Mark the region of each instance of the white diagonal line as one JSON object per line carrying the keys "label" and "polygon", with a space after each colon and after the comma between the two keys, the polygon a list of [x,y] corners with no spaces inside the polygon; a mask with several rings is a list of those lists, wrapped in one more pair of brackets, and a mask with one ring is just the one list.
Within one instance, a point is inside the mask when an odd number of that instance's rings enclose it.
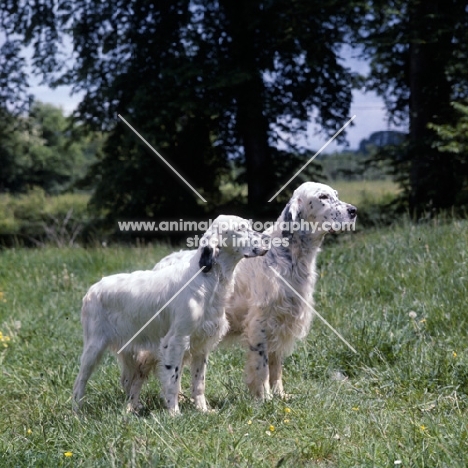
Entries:
{"label": "white diagonal line", "polygon": [[336,138],[356,117],[354,114],[349,121],[339,130],[331,137],[329,141],[322,146],[314,155],[311,159],[298,170],[279,191],[267,201],[270,202],[289,184],[295,177],[307,167],[315,158],[317,156]]}
{"label": "white diagonal line", "polygon": [[160,153],[156,150],[147,142],[145,138],[138,133],[119,113],[118,116],[137,136],[155,153],[155,154],[185,183],[203,202],[208,203],[193,186],[178,172],[162,157]]}
{"label": "white diagonal line", "polygon": [[357,351],[344,339],[342,335],[333,328],[315,309],[315,308],[310,305],[305,298],[296,291],[271,265],[268,267],[274,272],[276,276],[284,282],[302,301],[321,319],[323,323],[324,323],[339,337],[353,352],[357,354]]}
{"label": "white diagonal line", "polygon": [[201,273],[205,267],[204,265],[200,270],[187,281],[168,301],[156,312],[154,316],[145,323],[141,328],[116,354],[119,354],[152,322],[166,306],[170,304],[185,288]]}

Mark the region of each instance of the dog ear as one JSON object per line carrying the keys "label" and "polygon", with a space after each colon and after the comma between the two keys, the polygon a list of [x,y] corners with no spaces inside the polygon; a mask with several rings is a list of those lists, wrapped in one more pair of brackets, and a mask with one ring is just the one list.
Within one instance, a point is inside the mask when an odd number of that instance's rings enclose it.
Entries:
{"label": "dog ear", "polygon": [[204,267],[203,272],[206,273],[210,271],[213,265],[214,255],[214,250],[212,247],[208,246],[203,246],[199,262],[199,267],[202,268]]}
{"label": "dog ear", "polygon": [[291,200],[289,204],[289,212],[291,217],[291,221],[295,222],[299,220],[301,216],[301,214],[302,200],[298,197],[291,199]]}
{"label": "dog ear", "polygon": [[292,198],[286,206],[283,213],[283,221],[289,224],[289,229],[282,231],[282,237],[289,237],[292,235],[290,223],[298,221],[301,215],[300,209],[302,202],[300,198]]}
{"label": "dog ear", "polygon": [[202,248],[201,255],[199,261],[199,267],[202,268],[204,273],[208,273],[216,262],[216,260],[219,254],[219,250],[218,246],[213,247],[209,246],[205,246]]}

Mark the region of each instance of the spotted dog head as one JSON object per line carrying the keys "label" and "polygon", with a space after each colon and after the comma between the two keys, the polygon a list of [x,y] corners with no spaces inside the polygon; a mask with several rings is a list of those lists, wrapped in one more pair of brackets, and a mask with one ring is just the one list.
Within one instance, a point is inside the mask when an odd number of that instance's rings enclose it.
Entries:
{"label": "spotted dog head", "polygon": [[214,221],[210,228],[201,239],[200,244],[201,254],[199,263],[200,267],[205,267],[203,271],[206,273],[212,268],[213,264],[219,261],[220,256],[225,256],[236,262],[243,258],[248,258],[266,255],[269,248],[269,236],[255,231],[250,226],[248,220],[236,216],[220,215]]}
{"label": "spotted dog head", "polygon": [[287,236],[292,230],[302,230],[305,225],[314,231],[327,232],[331,233],[349,229],[349,227],[355,220],[357,216],[357,208],[338,199],[338,192],[325,184],[310,182],[306,182],[300,186],[295,190],[291,199],[283,211],[281,218],[292,226],[283,231],[283,236]]}

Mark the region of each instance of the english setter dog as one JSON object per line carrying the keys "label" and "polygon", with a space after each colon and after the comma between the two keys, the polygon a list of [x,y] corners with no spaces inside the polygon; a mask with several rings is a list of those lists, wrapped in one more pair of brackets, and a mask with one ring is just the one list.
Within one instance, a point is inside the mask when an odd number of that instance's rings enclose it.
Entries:
{"label": "english setter dog", "polygon": [[226,313],[229,323],[229,331],[225,338],[241,338],[246,345],[248,355],[245,370],[246,383],[253,395],[261,399],[267,398],[273,393],[283,395],[282,372],[282,363],[285,357],[291,354],[296,341],[304,338],[308,333],[313,313],[282,280],[271,270],[270,266],[303,297],[312,305],[314,288],[316,280],[316,259],[326,233],[340,231],[354,223],[357,215],[357,208],[339,200],[337,192],[330,187],[321,183],[306,182],[297,188],[273,227],[267,231],[271,238],[270,250],[264,257],[239,262],[234,272],[234,287],[226,304]]}
{"label": "english setter dog", "polygon": [[234,216],[219,216],[203,236],[198,249],[174,254],[172,262],[159,265],[152,271],[138,271],[128,274],[117,274],[104,278],[89,289],[83,300],[81,317],[84,334],[84,348],[79,372],[74,385],[74,405],[77,410],[81,405],[87,382],[105,350],[109,348],[116,353],[122,369],[121,382],[128,398],[128,410],[137,412],[141,407],[139,400],[141,388],[151,370],[158,369],[164,402],[171,414],[179,413],[178,398],[183,365],[191,360],[192,396],[196,408],[205,412],[207,405],[204,394],[206,366],[209,353],[218,343],[227,331],[228,325],[224,310],[225,298],[232,284],[232,277],[235,266],[240,259],[265,255],[267,251],[266,236],[250,229],[247,220]]}

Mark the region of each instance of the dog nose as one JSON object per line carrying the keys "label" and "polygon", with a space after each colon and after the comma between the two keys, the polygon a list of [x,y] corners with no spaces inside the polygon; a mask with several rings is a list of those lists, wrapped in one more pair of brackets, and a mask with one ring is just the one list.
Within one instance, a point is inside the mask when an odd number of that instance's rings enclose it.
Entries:
{"label": "dog nose", "polygon": [[347,209],[349,215],[352,219],[356,217],[357,213],[357,208],[355,206],[351,205],[349,205],[349,207]]}

